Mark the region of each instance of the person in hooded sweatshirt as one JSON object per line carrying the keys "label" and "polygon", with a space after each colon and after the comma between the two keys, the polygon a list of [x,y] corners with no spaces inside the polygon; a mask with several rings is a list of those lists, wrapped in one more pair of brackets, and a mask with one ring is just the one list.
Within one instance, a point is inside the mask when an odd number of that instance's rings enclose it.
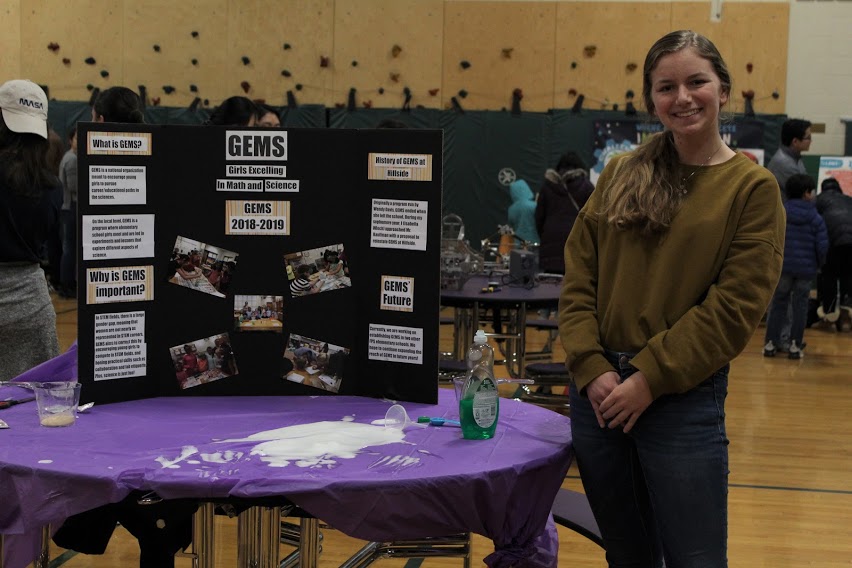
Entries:
{"label": "person in hooded sweatshirt", "polygon": [[840,313],[836,304],[839,282],[840,306],[852,306],[852,198],[842,192],[839,182],[833,178],[825,178],[821,186],[822,190],[816,200],[817,210],[823,218],[828,230],[830,246],[825,264],[821,270],[819,289],[820,306],[823,316],[833,312]]}
{"label": "person in hooded sweatshirt", "polygon": [[539,236],[536,229],[535,217],[536,203],[534,199],[534,195],[527,183],[523,180],[516,180],[509,185],[512,202],[508,210],[508,220],[514,231],[517,236],[525,241],[535,243],[539,243]]}
{"label": "person in hooded sweatshirt", "polygon": [[585,204],[594,189],[589,179],[588,168],[579,156],[573,152],[568,152],[562,156],[554,169],[548,169],[545,173],[545,181],[539,192],[535,214],[536,228],[541,239],[539,253],[539,266],[543,272],[565,274],[564,245],[580,210]]}
{"label": "person in hooded sweatshirt", "polygon": [[803,355],[801,350],[808,309],[808,299],[812,283],[825,260],[829,245],[828,233],[823,218],[819,215],[814,201],[815,181],[808,174],[794,174],[787,181],[785,188],[787,199],[784,205],[786,212],[786,230],[782,274],[771,302],[768,316],[763,355],[773,358],[781,341],[781,334],[788,312],[788,305],[792,303],[792,319],[790,323],[790,344],[788,355],[790,359],[801,359]]}

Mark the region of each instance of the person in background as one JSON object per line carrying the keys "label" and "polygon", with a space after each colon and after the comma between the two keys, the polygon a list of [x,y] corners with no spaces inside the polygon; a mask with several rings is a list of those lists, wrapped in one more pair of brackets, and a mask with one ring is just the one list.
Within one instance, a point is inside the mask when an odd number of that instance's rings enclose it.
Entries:
{"label": "person in background", "polygon": [[209,361],[209,368],[217,369],[221,367],[221,358],[216,353],[216,349],[214,346],[210,346],[206,349]]}
{"label": "person in background", "polygon": [[175,372],[176,378],[181,388],[184,388],[186,382],[189,377],[189,375],[184,368],[182,361],[174,361]]}
{"label": "person in background", "polygon": [[215,263],[207,276],[209,283],[218,291],[220,287],[220,283],[223,270],[223,264],[221,261]]}
{"label": "person in background", "polygon": [[107,89],[99,94],[92,108],[92,122],[131,123],[140,124],[145,122],[142,101],[136,93],[126,87],[116,86]]}
{"label": "person in background", "polygon": [[195,346],[191,344],[187,344],[183,346],[185,354],[182,357],[183,368],[186,372],[188,376],[194,376],[198,371],[198,363]]}
{"label": "person in background", "polygon": [[186,260],[182,266],[177,269],[175,276],[178,276],[188,283],[193,280],[203,276],[202,270],[191,262],[191,260]]}
{"label": "person in background", "polygon": [[342,263],[340,260],[338,251],[330,250],[326,250],[323,254],[323,258],[327,265],[327,278],[340,278],[344,276]]}
{"label": "person in background", "polygon": [[720,113],[731,97],[731,76],[714,43],[693,31],[684,30],[667,33],[650,48],[643,66],[643,99],[649,113],[665,127],[632,152],[609,161],[586,205],[580,212],[565,246],[565,271],[557,318],[571,378],[570,393],[572,439],[582,482],[603,539],[609,567],[726,567],[727,559],[728,444],[724,410],[729,362],[746,347],[768,304],[781,272],[784,237],[784,213],[776,180],[768,171],[726,146],[720,134]]}
{"label": "person in background", "polygon": [[840,314],[838,305],[852,308],[852,197],[844,194],[838,181],[833,178],[827,178],[822,181],[821,191],[816,200],[817,210],[824,219],[828,231],[829,241],[829,248],[826,260],[821,273],[818,287],[821,304],[817,311],[823,317],[832,313]]}
{"label": "person in background", "polygon": [[290,381],[299,383],[324,390],[324,385],[318,376],[311,375],[306,369],[307,365],[306,358],[295,356],[292,361],[293,365],[293,369],[287,374],[285,378]]}
{"label": "person in background", "polygon": [[297,266],[296,273],[296,278],[290,283],[290,292],[293,297],[297,297],[317,293],[322,283],[320,279],[310,280],[310,267],[305,264]]}
{"label": "person in background", "polygon": [[76,222],[77,198],[77,160],[76,127],[72,127],[68,134],[69,148],[62,158],[59,168],[59,178],[62,184],[64,191],[61,215],[61,231],[62,253],[60,265],[60,296],[70,298],[76,298]]}
{"label": "person in background", "polygon": [[808,299],[812,281],[816,278],[818,270],[825,260],[829,245],[828,235],[825,223],[817,211],[814,201],[815,181],[808,174],[794,174],[788,180],[785,189],[787,200],[784,205],[787,219],[782,274],[771,302],[767,323],[763,356],[774,357],[781,340],[781,332],[787,318],[791,316],[791,321],[785,323],[790,327],[790,342],[788,353],[789,359],[802,359],[803,338],[808,309]]}
{"label": "person in background", "polygon": [[196,355],[197,359],[197,373],[203,373],[207,371],[209,367],[209,362],[206,353],[202,352]]}
{"label": "person in background", "polygon": [[293,352],[295,357],[300,357],[305,360],[307,365],[315,364],[317,354],[315,353],[313,349],[306,344],[304,344],[296,348],[295,348]]}
{"label": "person in background", "polygon": [[240,96],[235,96],[226,99],[217,107],[213,110],[207,123],[211,125],[240,126],[256,126],[261,112],[256,104],[248,98]]}
{"label": "person in background", "polygon": [[[51,291],[56,291],[63,299],[70,296],[64,295],[61,279],[62,241],[61,228],[61,217],[60,224],[57,231],[49,235],[43,251],[41,251],[42,263]],[[57,132],[48,126],[48,147],[46,160],[48,169],[54,176],[58,176],[61,161],[65,151],[65,144]]]}
{"label": "person in background", "polygon": [[784,192],[787,181],[793,174],[803,174],[807,173],[801,157],[802,153],[809,150],[812,138],[810,121],[801,119],[789,119],[782,124],[781,139],[781,145],[771,159],[767,167],[776,178],[782,193],[782,199],[786,199]]}
{"label": "person in background", "polygon": [[559,159],[555,169],[548,169],[545,173],[545,181],[539,192],[535,212],[536,230],[541,239],[539,251],[539,267],[542,272],[564,274],[564,245],[580,210],[585,204],[594,189],[589,179],[588,167],[575,152],[568,152]]}
{"label": "person in background", "polygon": [[59,344],[56,331],[56,316],[50,297],[45,274],[40,264],[42,250],[50,235],[58,235],[62,190],[59,180],[49,171],[47,166],[48,132],[47,124],[48,100],[43,90],[33,82],[26,80],[10,80],[0,86],[0,212],[0,342],[4,346],[0,353],[0,380],[8,380],[59,354]]}
{"label": "person in background", "polygon": [[516,180],[510,184],[509,190],[512,202],[508,209],[508,221],[514,231],[515,235],[527,242],[532,243],[539,243],[539,236],[536,230],[535,214],[536,206],[533,193],[525,180]]}
{"label": "person in background", "polygon": [[[778,182],[781,193],[782,201],[786,200],[785,188],[788,179],[795,174],[803,174],[807,173],[801,157],[802,152],[807,151],[810,147],[812,135],[809,121],[801,119],[788,119],[782,124],[781,137],[781,145],[768,163],[767,167],[773,174]],[[775,346],[778,350],[788,351],[790,344],[790,323],[793,319],[791,311],[784,320],[786,322],[781,332],[780,343]]]}
{"label": "person in background", "polygon": [[222,270],[217,290],[226,295],[230,289],[230,285],[236,265],[234,261],[228,261],[222,263]]}
{"label": "person in background", "polygon": [[260,103],[256,103],[258,109],[259,115],[256,126],[265,127],[281,128],[281,123],[278,112],[273,107]]}

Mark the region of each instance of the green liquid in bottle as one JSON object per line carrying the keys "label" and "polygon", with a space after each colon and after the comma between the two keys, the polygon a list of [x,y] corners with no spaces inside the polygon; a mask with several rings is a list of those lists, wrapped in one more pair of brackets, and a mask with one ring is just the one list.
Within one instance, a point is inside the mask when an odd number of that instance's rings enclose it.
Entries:
{"label": "green liquid in bottle", "polygon": [[482,367],[476,367],[470,374],[465,383],[465,388],[459,404],[460,421],[464,439],[489,439],[493,437],[496,427],[499,410],[499,399],[495,382]]}

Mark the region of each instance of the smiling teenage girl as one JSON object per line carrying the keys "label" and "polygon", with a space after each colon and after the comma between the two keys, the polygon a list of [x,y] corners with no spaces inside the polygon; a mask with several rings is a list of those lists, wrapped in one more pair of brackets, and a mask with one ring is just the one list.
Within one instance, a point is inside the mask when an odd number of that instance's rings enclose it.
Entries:
{"label": "smiling teenage girl", "polygon": [[766,308],[780,274],[785,220],[774,176],[724,144],[719,133],[719,116],[731,93],[730,74],[712,42],[692,31],[677,31],[658,39],[645,58],[642,94],[649,113],[661,121],[666,130],[635,150],[608,163],[571,233],[565,247],[566,273],[559,310],[560,331],[573,381],[570,393],[573,440],[581,476],[604,540],[610,566],[658,567],[689,568],[726,566],[728,460],[724,416],[728,363],[745,347]]}

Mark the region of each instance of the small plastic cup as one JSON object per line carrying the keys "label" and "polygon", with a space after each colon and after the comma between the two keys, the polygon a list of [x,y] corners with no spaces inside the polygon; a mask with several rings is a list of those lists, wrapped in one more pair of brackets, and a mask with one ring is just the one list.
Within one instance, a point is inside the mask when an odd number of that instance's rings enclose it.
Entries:
{"label": "small plastic cup", "polygon": [[461,376],[453,378],[453,382],[456,399],[457,404],[461,400],[464,387],[465,381],[467,377],[465,376]]}
{"label": "small plastic cup", "polygon": [[40,424],[47,427],[61,427],[73,425],[76,421],[81,385],[76,382],[46,382],[38,384],[34,382],[33,387],[36,399]]}

